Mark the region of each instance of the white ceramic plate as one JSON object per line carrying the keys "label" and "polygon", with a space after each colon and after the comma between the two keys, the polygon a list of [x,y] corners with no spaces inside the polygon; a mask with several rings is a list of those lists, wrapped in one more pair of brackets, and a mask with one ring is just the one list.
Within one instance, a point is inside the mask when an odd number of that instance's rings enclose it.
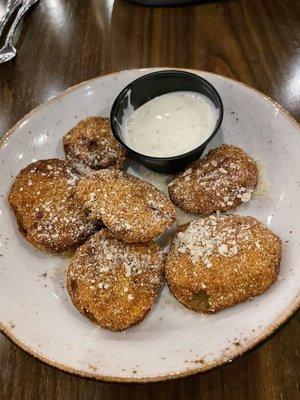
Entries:
{"label": "white ceramic plate", "polygon": [[[217,88],[224,102],[225,114],[221,130],[210,147],[214,147],[223,142],[240,146],[256,159],[260,168],[260,183],[254,199],[247,204],[237,208],[234,212],[257,217],[281,237],[284,245],[280,276],[277,282],[267,293],[248,302],[210,316],[204,316],[188,310],[173,298],[166,286],[149,316],[139,325],[121,333],[115,333],[102,329],[86,320],[72,305],[65,288],[65,273],[68,259],[43,254],[26,242],[18,231],[15,220],[7,205],[7,196],[14,177],[23,167],[34,160],[56,157],[63,157],[62,136],[81,119],[90,115],[108,115],[113,101],[120,90],[132,80],[154,70],[131,70],[100,77],[72,88],[37,108],[19,122],[4,138],[0,150],[0,329],[18,345],[33,355],[49,364],[73,373],[102,380],[119,381],[156,381],[184,376],[209,369],[226,362],[241,354],[268,336],[299,307],[300,271],[300,217],[299,213],[300,195],[300,133],[298,124],[279,106],[255,90],[230,79],[205,72],[195,72],[208,80]],[[130,170],[164,188],[164,176],[158,176],[132,163]]]}

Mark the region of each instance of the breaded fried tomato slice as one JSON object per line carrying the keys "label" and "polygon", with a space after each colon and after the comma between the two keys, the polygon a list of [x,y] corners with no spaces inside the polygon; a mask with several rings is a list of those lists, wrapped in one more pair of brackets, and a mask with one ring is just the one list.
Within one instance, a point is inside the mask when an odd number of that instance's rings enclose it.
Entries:
{"label": "breaded fried tomato slice", "polygon": [[157,296],[163,279],[163,273],[164,255],[162,251],[154,242],[147,244],[129,244],[115,238],[108,229],[103,229],[94,235],[77,250],[71,261],[67,275],[67,289],[74,305],[82,314],[93,322],[105,328],[116,331],[120,331],[138,323],[143,320],[152,307]]}
{"label": "breaded fried tomato slice", "polygon": [[198,312],[213,313],[250,299],[265,292],[277,279],[279,271],[281,256],[281,239],[272,232],[255,218],[229,215],[217,217],[212,216],[196,220],[180,227],[178,232],[174,238],[165,265],[165,272],[168,285],[174,296],[187,307]]}
{"label": "breaded fried tomato slice", "polygon": [[111,131],[109,119],[101,117],[88,117],[80,122],[64,136],[63,141],[66,158],[79,173],[86,174],[94,170],[97,170],[105,168],[122,168],[126,158],[126,151],[117,141],[113,136]]}
{"label": "breaded fried tomato slice", "polygon": [[87,218],[82,207],[74,198],[74,186],[78,179],[76,175],[74,175],[66,162],[58,159],[50,159],[35,162],[29,165],[18,173],[9,195],[9,203],[16,217],[20,231],[28,241],[38,248],[43,251],[54,253],[59,253],[74,249],[96,231],[96,227],[94,223]]}
{"label": "breaded fried tomato slice", "polygon": [[151,184],[131,175],[119,170],[102,170],[93,173],[81,179],[76,186],[76,194],[79,200],[90,214],[90,218],[95,221],[101,221],[113,232],[116,237],[129,243],[144,243],[153,240],[172,224],[176,217],[176,211],[174,206],[167,198],[164,194]]}
{"label": "breaded fried tomato slice", "polygon": [[169,184],[169,194],[172,201],[187,212],[209,215],[217,211],[225,212],[232,209],[243,202],[249,201],[252,193],[257,184],[258,178],[258,172],[256,164],[243,150],[235,146],[224,144],[218,148],[211,150],[204,158],[197,161],[191,165],[183,172],[178,174]]}

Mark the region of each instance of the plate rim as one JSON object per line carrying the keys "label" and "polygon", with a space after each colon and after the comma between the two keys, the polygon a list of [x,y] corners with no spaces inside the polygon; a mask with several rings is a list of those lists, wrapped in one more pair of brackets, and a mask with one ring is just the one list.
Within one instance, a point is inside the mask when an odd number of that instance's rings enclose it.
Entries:
{"label": "plate rim", "polygon": [[[67,373],[84,378],[87,378],[99,381],[125,383],[143,383],[158,382],[182,378],[204,372],[229,363],[254,348],[260,343],[266,340],[282,325],[295,314],[300,307],[300,296],[298,295],[284,312],[278,317],[276,321],[268,326],[260,335],[257,339],[252,341],[245,346],[240,350],[234,351],[216,361],[198,367],[188,368],[182,372],[178,372],[140,377],[120,377],[108,375],[103,375],[74,368],[68,366],[60,363],[34,350],[13,334],[13,328],[10,329],[0,321],[0,332],[12,342],[28,354],[50,366]],[[128,72],[150,72],[156,70],[162,70],[166,69],[181,70],[199,74],[203,73],[216,76],[239,84],[254,92],[273,104],[283,112],[294,125],[299,129],[299,124],[293,116],[279,104],[270,97],[250,86],[239,81],[220,74],[216,74],[209,71],[193,69],[168,67],[151,67],[147,68],[142,68],[128,69],[100,75],[94,78],[76,84],[57,94],[39,105],[33,109],[23,117],[10,129],[6,132],[0,141],[0,152],[9,138],[22,124],[27,119],[36,112],[81,87],[83,87],[103,77],[111,76]]]}

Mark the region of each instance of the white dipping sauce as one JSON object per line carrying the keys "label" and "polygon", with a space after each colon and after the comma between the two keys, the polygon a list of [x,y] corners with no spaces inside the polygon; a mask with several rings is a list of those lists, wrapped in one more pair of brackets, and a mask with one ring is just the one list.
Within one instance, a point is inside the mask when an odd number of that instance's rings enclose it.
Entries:
{"label": "white dipping sauce", "polygon": [[215,127],[218,114],[216,109],[211,100],[204,95],[195,92],[185,91],[178,91],[165,94],[157,97],[144,104],[129,115],[126,111],[122,123],[123,139],[130,148],[142,154],[157,157],[166,157],[179,155],[192,150],[197,147],[207,139],[211,134]]}

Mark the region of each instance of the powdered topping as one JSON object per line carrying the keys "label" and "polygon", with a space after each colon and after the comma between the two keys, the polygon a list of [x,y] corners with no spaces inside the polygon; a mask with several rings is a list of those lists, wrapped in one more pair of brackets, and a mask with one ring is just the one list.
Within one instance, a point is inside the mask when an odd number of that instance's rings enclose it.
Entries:
{"label": "powdered topping", "polygon": [[246,202],[250,201],[251,197],[251,193],[254,191],[250,189],[246,192],[244,192],[241,196],[241,198],[242,202]]}
{"label": "powdered topping", "polygon": [[[106,230],[102,230],[99,234],[94,235],[76,254],[76,265],[71,272],[72,277],[79,273],[78,278],[88,280],[90,285],[97,283],[98,287],[101,281],[101,289],[107,289],[103,284],[104,280],[108,284],[107,280],[113,280],[113,275],[119,273],[119,267],[123,268],[123,275],[128,278],[148,272],[151,270],[161,269],[163,261],[163,252],[156,247],[153,253],[154,247],[148,247],[145,245],[134,245],[125,243],[116,239]],[[125,291],[128,292],[127,286]],[[82,269],[84,264],[84,272]]]}
{"label": "powdered topping", "polygon": [[83,162],[81,161],[77,161],[71,160],[72,166],[75,170],[77,172],[81,175],[84,176],[89,174],[94,171],[93,170],[93,169],[88,166]]}
{"label": "powdered topping", "polygon": [[208,269],[213,265],[213,261],[215,257],[230,257],[239,253],[239,245],[243,242],[243,246],[247,243],[252,246],[251,241],[252,238],[250,229],[251,225],[247,222],[240,224],[230,224],[230,228],[227,223],[229,216],[222,216],[218,218],[214,216],[210,216],[210,217],[193,221],[187,225],[187,228],[182,231],[179,231],[174,242],[174,249],[181,253],[186,253],[190,256],[192,261],[196,264],[201,260]]}
{"label": "powdered topping", "polygon": [[[70,187],[74,187],[78,181],[79,179],[78,175],[73,172],[71,168],[67,168],[66,171],[69,176],[67,180],[67,185]],[[70,190],[70,188],[67,189]]]}

